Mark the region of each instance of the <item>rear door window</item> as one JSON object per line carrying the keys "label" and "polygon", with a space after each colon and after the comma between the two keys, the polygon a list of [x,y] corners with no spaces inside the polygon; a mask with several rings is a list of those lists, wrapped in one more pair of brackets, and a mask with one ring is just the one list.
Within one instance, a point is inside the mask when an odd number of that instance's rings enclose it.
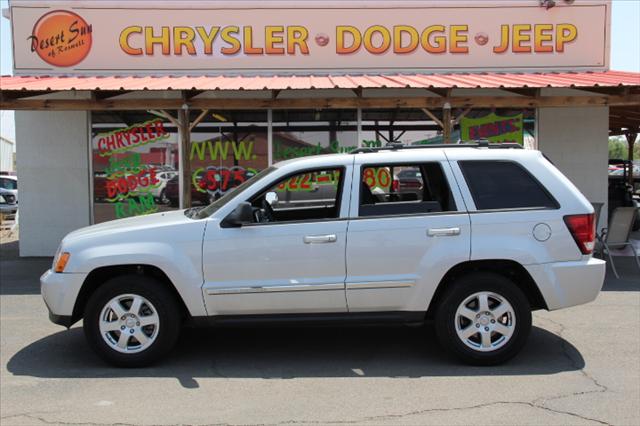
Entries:
{"label": "rear door window", "polygon": [[475,161],[458,161],[476,206],[477,210],[516,209],[555,209],[559,207],[557,202],[537,179],[520,164],[510,161]]}
{"label": "rear door window", "polygon": [[457,210],[448,184],[440,164],[436,162],[432,163],[363,165],[361,169],[359,216],[379,216],[434,213]]}

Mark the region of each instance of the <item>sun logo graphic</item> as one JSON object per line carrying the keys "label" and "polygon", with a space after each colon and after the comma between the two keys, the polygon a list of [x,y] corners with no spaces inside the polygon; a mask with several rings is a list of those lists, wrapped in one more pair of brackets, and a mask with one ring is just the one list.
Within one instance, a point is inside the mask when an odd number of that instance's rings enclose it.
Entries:
{"label": "sun logo graphic", "polygon": [[29,38],[31,52],[35,53],[48,64],[57,67],[72,67],[84,60],[89,53],[92,45],[92,25],[88,24],[85,19],[73,12],[61,10],[56,10],[43,15],[36,23]]}

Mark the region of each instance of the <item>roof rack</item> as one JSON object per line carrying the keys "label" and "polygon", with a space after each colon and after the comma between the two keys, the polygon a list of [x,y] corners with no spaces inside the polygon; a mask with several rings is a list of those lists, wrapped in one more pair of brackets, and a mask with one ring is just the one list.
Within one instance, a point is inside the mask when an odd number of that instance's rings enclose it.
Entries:
{"label": "roof rack", "polygon": [[350,152],[351,154],[364,153],[372,153],[382,151],[390,151],[410,149],[425,149],[474,148],[501,149],[524,149],[523,146],[517,143],[491,143],[487,140],[477,140],[463,143],[459,141],[457,144],[443,144],[421,145],[405,145],[401,143],[388,143],[382,147],[364,147],[356,149]]}

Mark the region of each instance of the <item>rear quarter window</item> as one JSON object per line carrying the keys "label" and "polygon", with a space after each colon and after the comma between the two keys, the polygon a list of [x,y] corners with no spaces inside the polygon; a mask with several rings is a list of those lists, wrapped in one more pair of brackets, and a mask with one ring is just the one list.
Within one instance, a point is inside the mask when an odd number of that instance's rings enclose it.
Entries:
{"label": "rear quarter window", "polygon": [[559,208],[559,204],[536,178],[520,164],[510,161],[458,161],[478,211],[479,210],[514,209],[554,209]]}

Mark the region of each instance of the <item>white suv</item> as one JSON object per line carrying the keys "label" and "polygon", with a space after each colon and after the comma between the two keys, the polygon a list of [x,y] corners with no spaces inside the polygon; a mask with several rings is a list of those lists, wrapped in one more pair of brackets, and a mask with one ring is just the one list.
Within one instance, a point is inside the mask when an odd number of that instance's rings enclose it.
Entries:
{"label": "white suv", "polygon": [[[62,242],[50,270],[41,277],[42,293],[53,322],[69,327],[82,318],[88,343],[108,362],[122,366],[142,366],[158,359],[173,347],[184,321],[201,325],[265,323],[421,323],[433,320],[441,345],[467,363],[486,365],[504,362],[523,347],[531,327],[531,310],[553,310],[590,302],[597,297],[604,280],[605,262],[592,257],[595,234],[592,204],[540,152],[479,144],[417,149],[395,146],[379,149],[360,149],[356,153],[308,157],[279,163],[268,168],[205,208],[174,211],[108,222],[71,232]],[[421,181],[410,191],[403,191],[393,176],[410,175]]]}

